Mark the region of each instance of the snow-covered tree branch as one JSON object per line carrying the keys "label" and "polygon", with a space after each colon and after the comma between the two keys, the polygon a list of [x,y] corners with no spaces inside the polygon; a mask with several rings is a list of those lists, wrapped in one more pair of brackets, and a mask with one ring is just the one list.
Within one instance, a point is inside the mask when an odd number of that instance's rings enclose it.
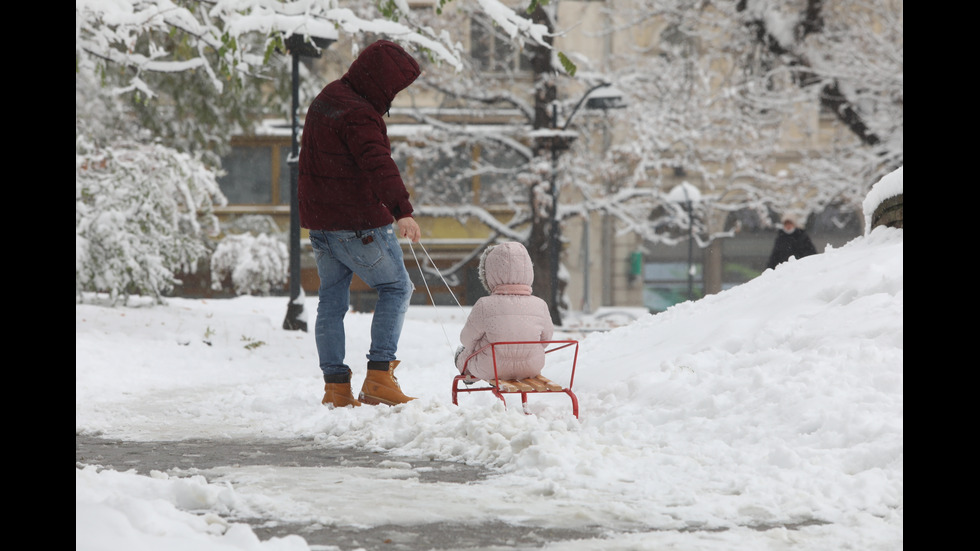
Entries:
{"label": "snow-covered tree branch", "polygon": [[[695,181],[704,194],[693,215],[699,246],[733,234],[738,213],[752,213],[765,228],[778,213],[793,209],[808,214],[833,206],[857,218],[868,187],[902,163],[902,13],[893,0],[778,1],[610,0],[603,4],[607,22],[595,36],[639,37],[612,50],[607,57],[591,60],[565,45],[582,65],[575,79],[554,70],[552,49],[543,58],[533,46],[523,50],[532,76],[497,65],[491,75],[474,59],[465,60],[464,70],[452,74],[432,70],[419,83],[443,94],[457,112],[507,110],[523,122],[511,130],[512,143],[478,125],[436,123],[426,114],[418,118],[435,130],[404,155],[443,167],[436,173],[426,171],[413,182],[417,195],[447,213],[453,204],[468,216],[483,205],[505,205],[528,215],[508,221],[508,233],[530,223],[525,239],[537,267],[536,284],[551,272],[549,257],[538,253],[551,242],[549,218],[552,201],[545,182],[551,172],[549,148],[535,149],[535,130],[570,124],[578,136],[570,151],[559,156],[556,174],[561,198],[556,215],[561,222],[600,212],[615,221],[617,234],[631,233],[650,243],[676,244],[688,238],[677,230],[688,227],[687,213],[665,198],[672,187],[685,180]],[[600,115],[572,114],[584,90],[606,81],[621,93],[627,109],[602,111]],[[566,33],[555,15],[559,2],[552,2],[535,20],[554,25],[549,37]],[[474,148],[481,150],[480,158],[464,165],[445,163],[445,159]],[[476,26],[486,14],[460,9]],[[478,200],[465,181],[481,179]],[[507,28],[489,25],[499,39],[507,40]],[[553,106],[558,105],[558,121],[551,121]],[[825,129],[837,122],[829,139]]]}
{"label": "snow-covered tree branch", "polygon": [[[406,1],[395,2],[387,17],[366,18],[344,5],[361,6],[356,0],[292,0],[121,0],[110,2],[99,0],[77,0],[76,5],[76,68],[108,70],[110,64],[131,69],[128,87],[153,98],[155,92],[141,79],[145,72],[180,72],[199,69],[205,72],[216,90],[222,90],[224,79],[260,72],[271,51],[283,47],[282,40],[292,35],[336,39],[341,32],[350,35],[373,33],[416,46],[429,54],[434,61],[445,63],[457,70],[461,68],[463,55],[458,39],[446,31],[436,32],[431,27],[413,24],[414,19]],[[483,11],[506,31],[516,43],[546,44],[548,28],[517,15],[513,9],[495,0],[474,0]]]}
{"label": "snow-covered tree branch", "polygon": [[[211,207],[224,201],[215,179],[231,135],[245,131],[269,109],[284,110],[282,96],[285,66],[284,41],[292,35],[336,39],[341,32],[350,35],[374,33],[415,46],[432,60],[457,71],[461,65],[462,47],[446,32],[415,24],[406,2],[396,1],[387,18],[364,16],[374,3],[309,0],[114,0],[77,0],[76,11],[76,291],[107,291],[114,299],[137,293],[161,297],[174,287],[176,271],[194,272],[198,260],[209,254],[204,238],[218,229]],[[231,239],[217,257],[218,286],[227,274],[238,292],[266,292],[283,274],[265,270],[280,250],[266,243],[243,245],[227,250],[240,239]],[[509,9],[490,1],[486,8],[508,25],[524,22]],[[541,40],[540,26],[519,24],[512,34],[515,40]],[[260,277],[246,267],[257,263],[263,266]],[[278,83],[270,89],[257,84],[260,79]]]}
{"label": "snow-covered tree branch", "polygon": [[[554,270],[549,247],[556,241],[550,216],[561,222],[601,212],[613,221],[617,234],[633,234],[648,242],[674,244],[687,238],[676,230],[688,224],[687,213],[666,199],[669,189],[682,181],[695,182],[704,195],[693,216],[699,245],[732,234],[734,214],[751,212],[765,225],[773,214],[793,208],[805,214],[833,206],[857,216],[868,187],[903,162],[903,20],[900,0],[605,0],[602,24],[592,37],[617,45],[600,58],[591,59],[569,41],[553,49],[554,40],[570,30],[558,15],[562,0],[536,5],[530,13],[492,0],[455,0],[453,13],[410,9],[405,1],[252,0],[248,1],[80,0],[76,3],[76,71],[97,74],[116,91],[137,99],[127,120],[129,139],[159,139],[212,165],[233,132],[247,129],[257,114],[289,105],[282,97],[264,98],[247,79],[279,79],[275,88],[284,91],[283,38],[290,35],[379,34],[412,45],[430,57],[424,76],[408,91],[429,90],[462,124],[420,109],[411,113],[430,130],[396,147],[401,158],[412,158],[417,174],[407,175],[420,215],[481,219],[493,235],[523,241],[531,251],[541,285]],[[585,88],[607,82],[620,92],[627,109],[572,114]],[[553,163],[548,139],[539,139],[551,126],[568,127],[578,138]],[[460,44],[464,27],[473,41],[478,31],[511,62],[479,57]],[[562,72],[557,50],[565,48],[580,66],[577,73]],[[472,124],[483,117],[507,118],[506,125]],[[552,176],[558,185],[556,205],[549,187]],[[514,214],[501,222],[500,206]],[[535,291],[548,298],[550,289]]]}

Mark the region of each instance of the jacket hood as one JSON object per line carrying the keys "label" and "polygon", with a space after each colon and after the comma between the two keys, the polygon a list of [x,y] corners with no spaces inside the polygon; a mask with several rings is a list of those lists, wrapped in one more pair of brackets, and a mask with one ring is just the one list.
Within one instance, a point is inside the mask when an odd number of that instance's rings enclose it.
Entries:
{"label": "jacket hood", "polygon": [[370,45],[355,59],[342,79],[348,83],[354,91],[363,97],[381,114],[386,113],[397,94],[416,80],[421,73],[420,66],[412,56],[396,43],[385,40],[379,40]]}
{"label": "jacket hood", "polygon": [[500,285],[532,285],[534,276],[532,262],[526,249],[522,244],[515,242],[506,242],[487,248],[481,257],[479,268],[479,274],[480,280],[486,290],[491,293]]}

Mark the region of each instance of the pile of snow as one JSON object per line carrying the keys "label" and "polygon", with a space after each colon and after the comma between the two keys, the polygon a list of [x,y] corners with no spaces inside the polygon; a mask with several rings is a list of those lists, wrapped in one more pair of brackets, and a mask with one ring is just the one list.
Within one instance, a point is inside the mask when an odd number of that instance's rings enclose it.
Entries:
{"label": "pile of snow", "polygon": [[[76,467],[76,550],[183,549],[308,550],[302,536],[260,541],[241,519],[260,517],[288,523],[370,526],[438,521],[479,524],[488,518],[543,527],[604,526],[611,534],[600,543],[603,549],[825,550],[830,549],[893,550],[903,547],[904,498],[903,389],[903,229],[879,227],[839,248],[783,264],[738,287],[644,317],[612,331],[556,334],[582,341],[574,384],[582,413],[575,419],[566,395],[531,396],[527,416],[514,401],[506,408],[488,393],[461,394],[459,407],[451,404],[452,355],[468,310],[456,307],[411,307],[400,346],[398,376],[403,390],[419,399],[398,407],[322,408],[322,386],[312,333],[281,330],[287,298],[240,297],[221,300],[173,299],[165,307],[147,303],[109,309],[93,301],[76,306],[76,433],[132,440],[302,438],[326,449],[341,446],[478,465],[494,470],[495,476],[463,485],[420,484],[402,464],[363,470],[235,467],[145,476],[82,464]],[[357,386],[363,378],[371,315],[353,312],[348,317],[348,356]],[[563,350],[545,370],[548,377],[566,383],[571,359]],[[598,542],[582,540],[545,548],[595,549]],[[370,497],[378,487],[392,497],[383,503]],[[334,504],[340,491],[345,507]],[[314,298],[305,307],[315,314]]]}

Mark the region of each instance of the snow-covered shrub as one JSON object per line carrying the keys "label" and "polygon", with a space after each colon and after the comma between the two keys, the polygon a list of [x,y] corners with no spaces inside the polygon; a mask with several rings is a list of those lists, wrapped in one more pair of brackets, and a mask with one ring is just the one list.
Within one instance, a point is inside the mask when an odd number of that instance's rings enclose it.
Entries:
{"label": "snow-covered shrub", "polygon": [[274,288],[283,286],[287,281],[289,266],[289,256],[287,246],[275,237],[265,234],[254,236],[250,233],[230,234],[222,239],[211,257],[211,285],[213,290],[221,290],[229,280],[236,294],[268,295]]}
{"label": "snow-covered shrub", "polygon": [[264,234],[278,234],[282,233],[278,225],[273,217],[268,215],[252,214],[245,214],[236,216],[229,220],[222,220],[222,232],[228,234],[252,233],[253,235]]}
{"label": "snow-covered shrub", "polygon": [[190,155],[156,144],[116,139],[111,145],[101,146],[80,129],[76,120],[76,296],[80,298],[83,291],[108,293],[113,301],[135,294],[155,297],[158,301],[178,283],[173,274],[181,271],[193,273],[199,259],[208,255],[204,237],[218,232],[218,220],[212,211],[215,204],[223,205],[226,201],[218,186],[214,172]]}

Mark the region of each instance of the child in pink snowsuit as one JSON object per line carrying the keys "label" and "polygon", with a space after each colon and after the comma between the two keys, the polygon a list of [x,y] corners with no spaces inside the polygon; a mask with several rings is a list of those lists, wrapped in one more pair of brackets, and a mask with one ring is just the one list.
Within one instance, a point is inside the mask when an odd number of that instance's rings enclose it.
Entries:
{"label": "child in pink snowsuit", "polygon": [[[476,301],[460,334],[462,344],[456,352],[455,364],[462,374],[488,381],[494,380],[493,360],[489,346],[470,359],[464,371],[464,363],[470,355],[492,342],[517,341],[546,341],[552,338],[554,327],[547,304],[540,298],[532,295],[533,269],[529,254],[522,244],[515,242],[506,242],[488,248],[482,255],[479,266],[479,277],[485,289],[492,294]],[[539,375],[545,363],[545,344],[509,345],[496,347],[497,376],[502,380],[531,378]]]}

